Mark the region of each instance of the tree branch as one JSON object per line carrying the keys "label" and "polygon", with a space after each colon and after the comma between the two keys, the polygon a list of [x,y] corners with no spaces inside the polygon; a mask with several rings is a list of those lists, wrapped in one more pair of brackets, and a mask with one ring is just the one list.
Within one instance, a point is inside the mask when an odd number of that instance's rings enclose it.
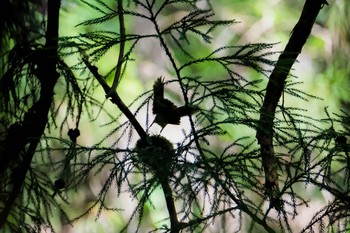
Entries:
{"label": "tree branch", "polygon": [[123,61],[124,61],[124,57],[125,39],[125,31],[124,14],[123,9],[122,0],[118,0],[118,13],[120,32],[120,36],[121,38],[120,43],[118,60],[115,74],[112,86],[107,94],[107,98],[111,96],[114,93],[112,92],[116,92],[117,85],[118,85],[121,73]]}
{"label": "tree branch", "polygon": [[83,61],[87,67],[97,80],[108,95],[109,92],[111,96],[111,102],[117,105],[117,106],[128,119],[130,122],[134,127],[141,139],[142,140],[146,140],[147,136],[146,132],[145,132],[140,124],[137,120],[134,115],[124,103],[116,91],[111,89],[105,81],[98,72],[98,68],[90,63],[86,54],[82,51],[81,52]]}
{"label": "tree branch", "polygon": [[290,70],[301,50],[311,32],[312,27],[319,12],[323,5],[328,3],[324,0],[306,0],[299,20],[293,30],[290,38],[283,52],[280,56],[273,71],[270,76],[266,91],[264,102],[260,110],[260,118],[258,124],[257,133],[256,137],[260,145],[260,149],[265,175],[265,182],[266,192],[271,202],[271,206],[277,209],[280,207],[277,166],[277,158],[276,160],[273,144],[273,122],[275,115],[277,105],[284,89],[286,79],[290,71]]}
{"label": "tree branch", "polygon": [[[48,114],[51,106],[54,93],[54,87],[59,77],[59,75],[56,70],[56,65],[58,61],[57,49],[58,45],[59,12],[60,8],[60,0],[50,0],[48,3],[48,18],[46,36],[46,43],[42,51],[39,52],[41,56],[38,62],[38,72],[37,77],[40,81],[41,86],[40,91],[40,99],[36,102],[32,106],[25,115],[22,125],[22,130],[25,134],[25,138],[20,145],[15,145],[19,148],[18,153],[22,153],[23,158],[19,158],[19,156],[14,156],[19,161],[12,161],[17,163],[19,169],[17,174],[13,174],[16,176],[15,181],[4,207],[0,214],[0,228],[2,228],[6,222],[8,216],[13,206],[15,201],[20,194],[27,172],[30,168],[30,165],[34,155],[41,136],[44,132],[48,119]],[[27,151],[25,149],[28,142],[29,144]]]}
{"label": "tree branch", "polygon": [[172,190],[169,184],[169,180],[168,177],[161,177],[161,175],[159,176],[157,176],[160,182],[161,186],[162,187],[166,203],[167,209],[169,214],[170,222],[170,229],[171,229],[170,233],[179,233],[180,229],[180,224],[177,217],[177,213],[175,205],[174,200],[172,193]]}

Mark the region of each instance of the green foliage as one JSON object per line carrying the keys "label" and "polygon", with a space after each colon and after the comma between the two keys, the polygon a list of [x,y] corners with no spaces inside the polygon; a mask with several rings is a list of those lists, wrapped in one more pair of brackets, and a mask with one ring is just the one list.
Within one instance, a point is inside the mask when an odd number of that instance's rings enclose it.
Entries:
{"label": "green foliage", "polygon": [[[282,207],[276,216],[269,202],[265,185],[261,154],[255,136],[261,107],[265,92],[266,78],[275,64],[272,43],[253,43],[241,45],[223,45],[210,52],[207,45],[211,43],[216,31],[233,24],[235,20],[217,20],[209,3],[205,8],[199,8],[195,0],[159,1],[124,1],[124,9],[117,10],[100,0],[90,2],[81,0],[87,6],[102,15],[85,21],[78,26],[102,25],[123,15],[127,25],[136,20],[150,28],[147,33],[137,34],[126,26],[126,33],[121,32],[122,24],[115,31],[99,30],[59,38],[59,57],[57,67],[63,89],[58,91],[58,98],[54,98],[47,126],[48,130],[42,138],[29,168],[19,196],[3,228],[5,232],[37,232],[44,229],[54,231],[56,227],[54,215],[60,214],[63,222],[72,224],[95,211],[97,218],[105,212],[120,214],[123,210],[112,201],[127,193],[130,199],[135,199],[137,203],[123,226],[115,226],[118,231],[126,232],[132,229],[137,232],[151,231],[178,232],[187,230],[191,232],[205,232],[212,223],[220,227],[219,220],[230,218],[237,223],[237,231],[247,230],[255,233],[257,229],[269,232],[292,231],[292,219],[297,216],[299,206],[307,206],[309,201],[297,188],[301,185],[329,192],[335,198],[318,211],[304,230],[312,232],[316,226],[330,230],[335,227],[345,231],[349,217],[349,168],[350,164],[349,147],[346,138],[350,137],[349,125],[350,115],[345,112],[332,116],[325,108],[325,120],[310,116],[305,108],[288,107],[284,100],[278,106],[274,123],[274,145],[277,158],[280,188],[278,195],[281,199]],[[181,90],[180,99],[187,106],[198,106],[198,113],[181,118],[191,126],[182,130],[183,137],[173,144],[164,136],[151,134],[150,124],[153,93],[149,90],[142,93],[127,107],[145,129],[146,138],[142,138],[131,118],[115,112],[106,107],[106,102],[97,100],[94,96],[101,84],[117,69],[121,70],[121,77],[129,79],[126,71],[140,58],[138,47],[150,40],[156,41],[168,70],[163,74],[167,77],[165,87],[176,86]],[[26,114],[37,101],[44,87],[40,85],[35,69],[37,62],[35,58],[43,49],[39,40],[27,47],[18,45],[10,53],[7,72],[1,79],[1,103],[3,122],[7,125],[17,122],[21,125],[26,123]],[[77,139],[87,131],[83,122],[84,113],[92,121],[98,121],[99,117],[108,116],[109,122],[101,126],[104,131],[102,139],[94,145],[82,146]],[[168,217],[151,229],[143,222],[159,203],[151,201],[160,186]],[[96,64],[110,51],[125,42],[125,51],[122,58],[110,72],[102,76]],[[9,194],[10,186],[16,184],[16,174],[21,172],[20,162],[12,161],[2,172],[1,184],[3,197]],[[318,98],[301,90],[291,76],[284,90],[284,95],[293,96],[306,105],[308,100]],[[100,186],[97,192],[88,197],[90,180],[100,179]],[[245,70],[252,70],[260,75],[261,80],[245,76]],[[85,199],[80,207],[74,198],[74,192],[83,195]],[[207,71],[214,66],[219,74],[214,80]],[[78,62],[72,66],[68,65],[66,59],[78,56]],[[181,8],[182,14],[174,19],[172,14],[176,13]],[[0,211],[6,198],[0,197]],[[75,128],[68,129],[71,121],[75,122]],[[73,213],[69,209],[73,204],[75,208]],[[197,44],[195,52],[192,48],[192,44]],[[60,135],[52,133],[57,128]]]}

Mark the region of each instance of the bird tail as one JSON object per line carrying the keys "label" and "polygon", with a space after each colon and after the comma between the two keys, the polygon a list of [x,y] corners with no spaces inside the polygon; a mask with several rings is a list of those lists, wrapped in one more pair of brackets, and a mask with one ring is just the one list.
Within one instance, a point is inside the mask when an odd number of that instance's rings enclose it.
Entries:
{"label": "bird tail", "polygon": [[154,99],[157,100],[164,99],[164,78],[160,77],[154,82],[153,89]]}
{"label": "bird tail", "polygon": [[182,106],[177,108],[177,110],[181,117],[186,116],[192,115],[199,111],[199,108],[197,106],[191,105],[187,105],[189,106]]}

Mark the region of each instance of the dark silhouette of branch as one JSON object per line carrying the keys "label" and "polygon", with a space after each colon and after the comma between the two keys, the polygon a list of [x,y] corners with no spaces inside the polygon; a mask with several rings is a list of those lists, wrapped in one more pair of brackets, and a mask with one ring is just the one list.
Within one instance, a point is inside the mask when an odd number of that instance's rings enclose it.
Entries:
{"label": "dark silhouette of branch", "polygon": [[278,178],[277,169],[278,165],[273,146],[273,123],[278,102],[281,97],[285,85],[285,81],[288,75],[290,70],[311,32],[312,27],[319,12],[323,5],[328,3],[324,0],[306,0],[299,20],[293,30],[290,38],[284,50],[280,56],[269,79],[263,104],[260,110],[260,117],[257,130],[257,140],[260,145],[260,149],[265,175],[265,179],[266,193],[270,199],[272,208],[280,209]]}
{"label": "dark silhouette of branch", "polygon": [[[1,229],[4,225],[16,199],[21,192],[27,171],[30,169],[30,165],[40,140],[41,135],[44,133],[45,127],[48,121],[48,114],[52,103],[54,92],[54,87],[59,77],[59,75],[56,70],[56,65],[58,61],[57,49],[58,45],[58,30],[59,20],[60,0],[50,0],[48,3],[48,14],[46,38],[46,43],[43,49],[38,52],[38,70],[37,77],[40,81],[41,86],[40,93],[40,99],[36,102],[32,106],[25,115],[22,125],[22,132],[25,132],[25,140],[20,144],[15,145],[19,148],[18,153],[24,153],[13,157],[13,158],[17,158],[22,155],[24,160],[15,161],[22,164],[18,166],[19,171],[16,175],[15,182],[11,190],[2,212],[0,214],[0,227]],[[29,142],[28,150],[24,149]]]}
{"label": "dark silhouette of branch", "polygon": [[125,40],[125,32],[124,17],[122,1],[118,0],[118,16],[120,29],[120,33],[121,39],[118,60],[116,70],[112,86],[110,88],[108,85],[98,72],[97,67],[93,66],[89,61],[87,56],[82,50],[81,52],[83,57],[83,61],[90,71],[94,76],[103,88],[106,94],[107,98],[111,97],[111,101],[118,106],[118,108],[122,111],[132,124],[142,140],[146,140],[147,136],[146,132],[144,131],[142,127],[136,119],[135,117],[129,109],[124,103],[118,94],[116,90],[120,78],[124,56]]}
{"label": "dark silhouette of branch", "polygon": [[120,31],[121,40],[120,43],[118,59],[116,70],[112,86],[110,89],[109,93],[107,93],[107,97],[109,97],[115,90],[116,92],[117,85],[118,85],[121,74],[122,66],[124,59],[125,38],[125,31],[124,18],[123,5],[122,0],[118,0],[118,6],[117,11],[118,9],[118,15]]}
{"label": "dark silhouette of branch", "polygon": [[90,63],[87,56],[84,52],[81,51],[83,61],[87,67],[100,84],[104,90],[106,94],[110,93],[111,102],[117,105],[118,107],[129,120],[131,124],[132,124],[142,140],[146,140],[147,136],[146,132],[144,130],[140,124],[137,120],[134,115],[124,103],[116,91],[111,89],[105,81],[98,72],[98,68]]}
{"label": "dark silhouette of branch", "polygon": [[161,178],[163,177],[159,177],[161,186],[163,190],[164,195],[166,204],[170,219],[170,225],[171,233],[179,233],[179,232],[181,229],[180,225],[182,224],[178,222],[177,213],[174,200],[172,193],[172,190],[169,184],[169,181],[167,177]]}

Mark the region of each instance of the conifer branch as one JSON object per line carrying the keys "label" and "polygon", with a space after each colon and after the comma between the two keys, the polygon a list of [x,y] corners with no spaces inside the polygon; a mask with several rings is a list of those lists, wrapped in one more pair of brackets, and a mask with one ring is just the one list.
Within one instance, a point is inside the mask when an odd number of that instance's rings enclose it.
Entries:
{"label": "conifer branch", "polygon": [[273,129],[273,123],[276,111],[277,105],[284,89],[286,80],[292,66],[296,60],[297,56],[301,53],[302,48],[311,32],[312,27],[319,12],[323,5],[328,3],[324,0],[306,0],[299,20],[293,30],[290,38],[284,50],[280,56],[269,79],[263,104],[260,110],[260,118],[258,124],[257,133],[256,137],[260,145],[260,149],[265,175],[265,181],[266,193],[270,199],[272,208],[280,209],[280,202],[277,170],[278,164],[277,159],[275,155],[273,143],[274,130]]}
{"label": "conifer branch", "polygon": [[[17,174],[13,174],[16,176],[15,181],[4,207],[0,214],[0,229],[4,226],[16,199],[20,194],[27,172],[30,168],[30,165],[41,137],[44,132],[48,119],[48,114],[52,103],[54,92],[54,87],[59,77],[59,75],[56,70],[56,66],[58,62],[58,56],[57,52],[58,48],[58,36],[59,20],[60,0],[50,0],[48,3],[48,19],[46,35],[46,43],[43,49],[38,66],[38,72],[37,77],[40,81],[41,85],[40,94],[40,99],[36,102],[32,106],[25,115],[22,125],[22,130],[25,134],[25,140],[23,140],[21,145],[15,145],[20,148],[17,153],[23,152],[24,159],[20,162],[19,155],[15,156],[15,158],[20,165],[18,165],[19,170]],[[29,144],[27,151],[25,149],[28,142]]]}

